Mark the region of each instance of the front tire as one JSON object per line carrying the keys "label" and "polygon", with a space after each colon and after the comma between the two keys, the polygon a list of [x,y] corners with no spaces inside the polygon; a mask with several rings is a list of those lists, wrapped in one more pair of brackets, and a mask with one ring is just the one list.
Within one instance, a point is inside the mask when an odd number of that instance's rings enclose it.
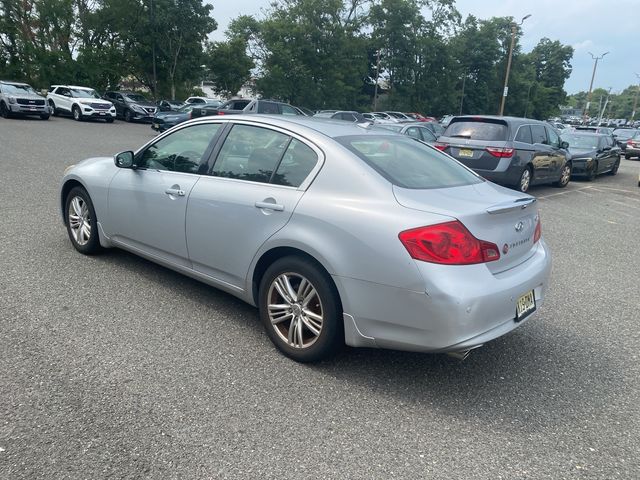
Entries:
{"label": "front tire", "polygon": [[58,116],[59,114],[54,102],[51,100],[49,100],[49,105],[51,113],[54,116]]}
{"label": "front tire", "polygon": [[74,120],[78,121],[82,121],[83,120],[83,116],[81,111],[79,107],[78,106],[74,106],[72,109],[72,113]]}
{"label": "front tire", "polygon": [[336,288],[329,276],[313,261],[298,256],[288,256],[277,260],[267,269],[260,282],[258,303],[261,320],[271,341],[286,356],[296,361],[304,363],[318,361],[332,357],[344,343],[344,331],[342,319],[342,308]]}
{"label": "front tire", "polygon": [[0,116],[1,116],[6,119],[10,118],[10,113],[8,108],[4,102],[0,102]]}
{"label": "front tire", "polygon": [[65,222],[70,240],[75,249],[79,252],[86,255],[95,254],[101,249],[98,236],[97,227],[97,220],[94,208],[89,195],[85,189],[81,187],[73,187],[65,199]]}
{"label": "front tire", "polygon": [[124,114],[124,120],[127,122],[131,122],[132,120],[132,118],[130,110],[126,110]]}
{"label": "front tire", "polygon": [[566,163],[563,167],[560,177],[558,181],[554,183],[554,186],[561,188],[563,188],[567,186],[570,180],[571,176],[571,165],[570,163]]}
{"label": "front tire", "polygon": [[113,123],[114,121],[114,119],[112,118],[107,118],[106,121],[106,123]]}
{"label": "front tire", "polygon": [[50,116],[49,114],[42,114],[44,115],[40,115],[40,119],[43,120],[47,120],[51,117]]}

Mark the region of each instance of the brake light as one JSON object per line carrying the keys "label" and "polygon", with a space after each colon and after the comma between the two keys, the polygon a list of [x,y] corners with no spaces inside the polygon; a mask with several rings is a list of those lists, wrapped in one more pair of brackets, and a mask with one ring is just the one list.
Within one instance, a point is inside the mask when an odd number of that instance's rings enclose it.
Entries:
{"label": "brake light", "polygon": [[486,147],[486,151],[490,153],[493,156],[499,158],[509,158],[513,156],[514,150],[513,148],[488,147]]}
{"label": "brake light", "polygon": [[483,263],[499,260],[500,256],[498,247],[493,243],[480,240],[473,236],[463,224],[458,220],[404,231],[399,234],[400,240],[407,250],[412,258],[431,263],[451,265],[465,265]]}
{"label": "brake light", "polygon": [[541,224],[540,215],[539,213],[537,219],[538,217],[537,223],[535,228],[533,242],[534,244],[540,240],[541,236]]}
{"label": "brake light", "polygon": [[225,115],[225,113],[220,111],[218,111],[218,115]]}
{"label": "brake light", "polygon": [[633,142],[632,139],[628,139],[627,141],[627,145],[632,145]]}
{"label": "brake light", "polygon": [[436,142],[435,145],[434,143],[435,148],[439,149],[440,151],[444,151],[449,145],[445,143]]}

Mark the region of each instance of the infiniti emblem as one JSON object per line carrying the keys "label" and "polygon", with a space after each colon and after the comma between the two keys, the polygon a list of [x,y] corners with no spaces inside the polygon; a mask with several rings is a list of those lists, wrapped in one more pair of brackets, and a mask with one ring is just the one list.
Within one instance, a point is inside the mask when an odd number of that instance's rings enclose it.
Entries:
{"label": "infiniti emblem", "polygon": [[519,221],[514,227],[516,232],[520,232],[522,231],[524,227],[524,223],[521,221]]}

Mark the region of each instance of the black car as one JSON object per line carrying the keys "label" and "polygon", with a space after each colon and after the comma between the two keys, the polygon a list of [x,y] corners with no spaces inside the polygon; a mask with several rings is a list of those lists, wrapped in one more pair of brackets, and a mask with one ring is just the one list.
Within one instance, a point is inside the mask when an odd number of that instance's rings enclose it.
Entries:
{"label": "black car", "polygon": [[620,164],[620,148],[615,144],[611,135],[605,134],[590,133],[577,131],[561,135],[562,140],[569,144],[568,152],[572,163],[572,176],[581,176],[585,177],[589,180],[593,180],[598,174],[605,173],[616,174]]}
{"label": "black car", "polygon": [[640,155],[640,130],[634,129],[616,129],[613,133],[616,142],[625,158],[629,159],[632,157]]}
{"label": "black car", "polygon": [[244,114],[260,114],[293,115],[299,116],[304,114],[294,107],[286,103],[273,100],[260,100],[238,99],[231,100],[216,108],[209,107],[205,105],[194,106],[191,116],[195,118],[200,116],[217,115]]}
{"label": "black car", "polygon": [[114,105],[116,109],[116,114],[118,118],[123,118],[126,122],[137,121],[144,121],[151,122],[158,109],[158,108],[153,102],[148,100],[141,94],[127,91],[106,91],[104,98],[111,101]]}
{"label": "black car", "polygon": [[180,101],[174,100],[160,100],[156,102],[156,106],[157,106],[159,111],[162,112],[178,111],[185,103]]}
{"label": "black car", "polygon": [[191,104],[185,104],[176,111],[157,112],[152,121],[151,128],[156,131],[162,132],[176,125],[192,118],[192,111],[195,105]]}
{"label": "black car", "polygon": [[461,116],[453,118],[435,146],[450,155],[488,180],[526,192],[531,185],[550,183],[563,188],[569,183],[571,175],[571,162],[565,149],[567,145],[561,139],[557,131],[546,122],[524,118],[493,116]]}

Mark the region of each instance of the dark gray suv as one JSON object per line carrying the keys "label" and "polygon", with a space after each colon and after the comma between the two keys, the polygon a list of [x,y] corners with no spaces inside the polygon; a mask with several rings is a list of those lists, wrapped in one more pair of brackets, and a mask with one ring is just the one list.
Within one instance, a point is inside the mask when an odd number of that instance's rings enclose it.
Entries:
{"label": "dark gray suv", "polygon": [[526,192],[531,185],[550,183],[563,188],[569,183],[571,176],[571,163],[566,151],[567,145],[553,127],[545,122],[524,118],[489,116],[462,116],[453,118],[435,146],[447,153],[488,180]]}

